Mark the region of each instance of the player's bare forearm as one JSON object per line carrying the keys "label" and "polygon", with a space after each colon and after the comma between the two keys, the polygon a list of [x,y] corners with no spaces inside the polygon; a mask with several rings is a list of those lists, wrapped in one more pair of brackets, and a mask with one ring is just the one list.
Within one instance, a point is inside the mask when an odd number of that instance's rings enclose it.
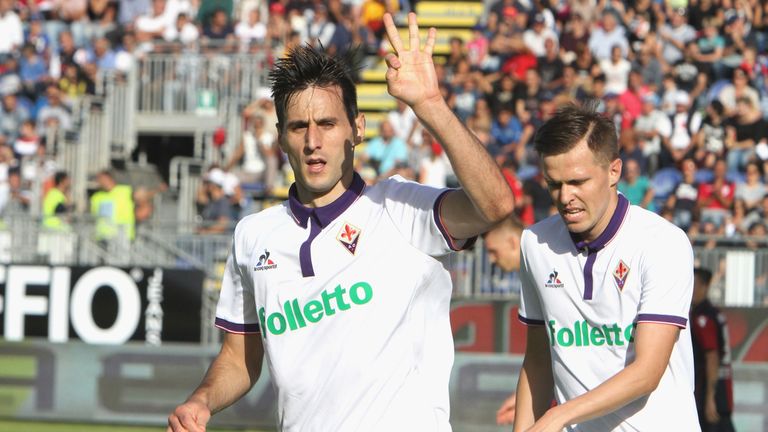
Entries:
{"label": "player's bare forearm", "polygon": [[256,334],[243,335],[230,333],[226,333],[225,340],[219,353],[209,368],[201,384],[190,397],[189,400],[195,400],[204,401],[213,414],[235,402],[247,392],[255,383],[260,375],[263,357],[263,347],[260,335]]}
{"label": "player's bare forearm", "polygon": [[429,29],[426,43],[422,46],[415,14],[409,13],[408,18],[409,43],[407,48],[402,41],[392,18],[388,13],[384,17],[387,36],[394,51],[385,57],[388,68],[386,76],[389,93],[410,106],[423,124],[444,147],[459,180],[463,187],[463,191],[453,193],[444,201],[441,213],[446,228],[453,237],[460,239],[472,237],[485,231],[497,222],[508,216],[514,209],[514,197],[500,170],[483,145],[459,120],[442,97],[431,54],[435,44],[436,31],[433,27]]}
{"label": "player's bare forearm", "polygon": [[528,327],[525,357],[518,381],[514,425],[514,430],[523,431],[534,424],[537,419],[542,417],[549,407],[553,398],[553,379],[548,340],[545,327]]}
{"label": "player's bare forearm", "polygon": [[719,374],[719,354],[716,350],[706,351],[705,356],[706,390],[706,396],[708,397],[714,398],[715,392]]}
{"label": "player's bare forearm", "polygon": [[672,350],[680,330],[673,325],[649,323],[639,323],[635,331],[636,359],[619,372],[595,388],[577,397],[551,409],[529,429],[521,429],[532,432],[555,430],[560,430],[567,425],[580,423],[610,413],[643,396],[650,394],[658,385],[667,367]]}

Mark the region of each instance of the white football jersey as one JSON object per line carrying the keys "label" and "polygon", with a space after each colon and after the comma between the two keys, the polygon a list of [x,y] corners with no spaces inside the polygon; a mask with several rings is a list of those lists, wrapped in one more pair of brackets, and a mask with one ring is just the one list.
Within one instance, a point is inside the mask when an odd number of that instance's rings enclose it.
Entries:
{"label": "white football jersey", "polygon": [[659,216],[640,207],[630,205],[624,195],[619,195],[619,203],[605,231],[591,243],[576,242],[559,215],[552,216],[524,231],[521,242],[522,258],[521,268],[522,292],[520,320],[529,325],[545,325],[548,330],[556,401],[563,403],[593,389],[623,369],[635,357],[634,329],[638,322],[655,322],[677,326],[681,329],[666,370],[655,391],[607,415],[566,428],[570,431],[699,431],[699,426],[693,393],[693,360],[690,331],[687,322],[693,287],[693,251],[684,232]]}
{"label": "white football jersey", "polygon": [[440,222],[439,208],[447,190],[434,189],[395,177],[368,187],[356,173],[351,187],[332,204],[314,209],[301,205],[292,186],[291,197],[285,203],[244,218],[236,227],[232,252],[228,260],[217,310],[216,326],[231,332],[260,332],[278,396],[278,424],[282,431],[393,431],[397,430],[450,431],[448,387],[454,352],[449,313],[452,286],[448,271],[436,257],[458,249]]}

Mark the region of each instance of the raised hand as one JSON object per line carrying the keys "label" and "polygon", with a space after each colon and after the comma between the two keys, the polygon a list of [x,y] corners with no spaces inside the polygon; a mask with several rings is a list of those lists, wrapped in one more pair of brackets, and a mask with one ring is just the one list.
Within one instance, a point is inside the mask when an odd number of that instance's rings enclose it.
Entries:
{"label": "raised hand", "polygon": [[422,50],[420,43],[419,32],[415,13],[408,13],[409,47],[405,48],[391,15],[388,13],[383,16],[387,36],[394,52],[388,54],[385,58],[388,67],[386,77],[389,93],[394,97],[401,100],[413,108],[425,102],[441,101],[442,99],[432,58],[432,54],[435,43],[436,29],[430,27],[426,42]]}

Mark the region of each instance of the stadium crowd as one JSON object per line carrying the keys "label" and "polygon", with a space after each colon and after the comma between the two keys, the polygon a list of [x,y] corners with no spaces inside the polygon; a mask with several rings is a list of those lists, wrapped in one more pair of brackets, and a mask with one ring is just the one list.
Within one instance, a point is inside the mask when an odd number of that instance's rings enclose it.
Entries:
{"label": "stadium crowd", "polygon": [[[528,225],[552,213],[551,203],[530,142],[536,129],[561,103],[594,101],[600,111],[614,119],[620,138],[624,172],[619,189],[634,203],[658,212],[690,233],[724,236],[765,236],[768,219],[768,195],[765,184],[768,174],[768,4],[755,0],[681,0],[624,2],[619,0],[566,0],[560,1],[500,0],[486,3],[486,14],[473,26],[470,40],[450,39],[450,51],[437,68],[444,96],[461,119],[481,138],[503,169],[515,194],[520,218]],[[51,130],[77,129],[77,117],[72,108],[79,97],[95,92],[101,72],[126,70],[146,53],[221,50],[234,53],[267,50],[273,59],[302,42],[336,52],[359,44],[372,59],[384,52],[382,15],[386,12],[401,13],[415,6],[415,2],[371,0],[300,1],[230,0],[0,0],[0,208],[24,207],[24,184],[38,177],[53,177]],[[291,183],[291,174],[277,146],[274,105],[265,93],[243,111],[245,128],[239,145],[212,167],[198,196],[199,211],[205,220],[236,219],[248,186],[256,184],[273,193]],[[358,170],[370,183],[394,173],[439,187],[456,185],[443,151],[406,106],[400,105],[384,117],[377,136],[356,151]],[[229,205],[209,203],[221,201],[211,184],[229,198]]]}

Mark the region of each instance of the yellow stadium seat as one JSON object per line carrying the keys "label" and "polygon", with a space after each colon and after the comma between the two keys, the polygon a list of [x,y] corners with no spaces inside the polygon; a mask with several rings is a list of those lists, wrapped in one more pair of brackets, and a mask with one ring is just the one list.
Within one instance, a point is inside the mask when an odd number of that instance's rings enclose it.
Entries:
{"label": "yellow stadium seat", "polygon": [[419,25],[422,27],[434,26],[435,27],[465,27],[469,28],[475,25],[481,18],[484,11],[484,2],[435,1],[419,1],[416,6],[416,11],[418,18]]}
{"label": "yellow stadium seat", "polygon": [[388,111],[396,108],[396,100],[388,94],[386,84],[380,83],[364,83],[357,86],[358,98],[358,109],[361,111]]}

